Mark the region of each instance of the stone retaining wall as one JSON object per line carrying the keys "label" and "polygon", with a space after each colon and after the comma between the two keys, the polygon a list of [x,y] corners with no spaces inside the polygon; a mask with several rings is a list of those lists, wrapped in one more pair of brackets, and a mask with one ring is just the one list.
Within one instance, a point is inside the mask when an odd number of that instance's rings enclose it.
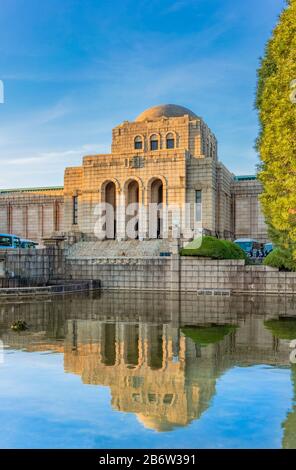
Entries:
{"label": "stone retaining wall", "polygon": [[195,291],[198,289],[229,289],[235,292],[286,293],[296,293],[296,273],[280,272],[277,268],[273,268],[261,265],[245,265],[244,260],[207,260],[197,259],[193,257],[182,257],[180,260],[180,285],[182,291]]}
{"label": "stone retaining wall", "polygon": [[64,252],[55,248],[49,248],[45,250],[20,250],[8,252],[0,255],[4,262],[6,273],[24,278],[30,279],[35,282],[48,282],[52,279],[79,280],[99,280],[103,289],[145,290],[195,292],[201,289],[228,289],[235,293],[241,292],[271,294],[271,293],[290,294],[296,293],[296,273],[279,272],[276,268],[261,266],[246,266],[242,260],[224,260],[218,261],[189,257],[180,257],[176,255],[169,257],[137,258],[120,257],[116,258],[74,259],[68,259],[64,256]]}
{"label": "stone retaining wall", "polygon": [[34,284],[46,283],[52,279],[62,279],[66,278],[65,271],[65,260],[63,250],[59,250],[54,248],[49,248],[40,250],[32,249],[4,250],[0,250],[0,262],[2,262],[2,269],[8,278],[18,277],[29,280]]}
{"label": "stone retaining wall", "polygon": [[66,260],[66,271],[67,275],[74,279],[97,279],[101,281],[101,285],[103,289],[152,290],[172,290],[171,258],[161,258],[151,258],[147,259],[143,258],[100,258],[93,260]]}

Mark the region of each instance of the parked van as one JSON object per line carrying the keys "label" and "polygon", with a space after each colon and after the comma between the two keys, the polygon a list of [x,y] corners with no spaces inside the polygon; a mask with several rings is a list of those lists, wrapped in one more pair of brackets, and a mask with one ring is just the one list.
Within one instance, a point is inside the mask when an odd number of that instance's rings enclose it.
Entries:
{"label": "parked van", "polygon": [[256,240],[252,239],[245,238],[239,239],[238,239],[233,242],[242,248],[247,254],[253,253],[254,250],[261,250],[262,248],[262,244]]}
{"label": "parked van", "polygon": [[0,249],[13,249],[20,248],[21,246],[21,241],[19,237],[15,235],[11,234],[0,234]]}

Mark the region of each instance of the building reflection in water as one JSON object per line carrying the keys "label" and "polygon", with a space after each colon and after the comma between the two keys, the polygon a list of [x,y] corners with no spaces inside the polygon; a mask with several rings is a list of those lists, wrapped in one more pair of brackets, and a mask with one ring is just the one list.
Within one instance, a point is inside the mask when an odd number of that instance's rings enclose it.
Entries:
{"label": "building reflection in water", "polygon": [[112,406],[119,411],[135,413],[140,421],[147,427],[160,431],[170,430],[176,426],[186,426],[192,419],[196,419],[207,406],[215,388],[215,378],[211,372],[207,378],[204,373],[209,364],[204,364],[208,355],[202,354],[191,339],[179,333],[179,329],[168,324],[126,323],[122,322],[112,323],[84,320],[68,320],[67,329],[70,333],[65,336],[64,359],[65,371],[80,375],[84,383],[110,386],[112,398]]}
{"label": "building reflection in water", "polygon": [[[80,297],[46,303],[1,306],[0,312],[0,337],[10,348],[19,348],[30,351],[44,351],[49,350],[64,353],[64,372],[78,374],[84,383],[108,386],[111,391],[113,408],[119,411],[133,413],[145,427],[159,431],[169,431],[180,426],[186,426],[193,420],[198,419],[209,406],[215,394],[217,379],[226,371],[235,365],[246,366],[257,364],[289,366],[289,340],[275,331],[279,317],[289,316],[296,305],[275,298],[262,300],[244,298],[208,299],[169,297],[149,297],[145,294],[108,293],[96,298]],[[283,426],[285,431],[283,443],[286,448],[296,444],[296,412],[294,407]],[[8,325],[17,318],[23,318],[31,325],[30,330],[20,334],[11,331]],[[293,369],[294,388],[295,392],[295,370]],[[271,319],[273,328],[268,324]]]}

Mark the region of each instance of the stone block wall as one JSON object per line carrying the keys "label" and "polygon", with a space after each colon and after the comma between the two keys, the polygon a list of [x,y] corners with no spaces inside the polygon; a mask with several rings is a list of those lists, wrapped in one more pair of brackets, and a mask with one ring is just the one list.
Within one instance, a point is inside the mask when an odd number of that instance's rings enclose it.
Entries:
{"label": "stone block wall", "polygon": [[132,122],[126,121],[113,129],[112,134],[112,154],[119,154],[136,153],[134,147],[134,140],[136,136],[141,136],[143,140],[143,152],[149,152],[151,135],[156,134],[159,138],[159,150],[166,150],[166,134],[173,133],[176,140],[176,147],[180,149],[186,149],[193,155],[203,157],[205,156],[217,159],[217,141],[214,135],[206,124],[202,119],[185,116],[182,117],[172,117],[163,119],[139,121]]}
{"label": "stone block wall", "polygon": [[[64,180],[64,231],[79,231],[79,225],[73,225],[73,200],[74,196],[80,198],[82,193],[83,179],[83,167],[69,167],[65,169]],[[78,220],[81,216],[81,208],[79,203],[78,208]]]}
{"label": "stone block wall", "polygon": [[75,279],[96,279],[101,281],[103,289],[147,290],[156,291],[169,291],[196,292],[201,289],[227,289],[233,292],[241,293],[243,292],[269,294],[274,293],[291,294],[296,293],[296,273],[279,272],[276,268],[261,266],[245,266],[244,260],[222,260],[218,261],[188,257],[173,256],[166,258],[118,258],[108,259],[104,258],[93,260],[67,260],[65,271],[69,277]]}
{"label": "stone block wall", "polygon": [[233,219],[235,238],[253,238],[258,240],[261,242],[268,242],[268,237],[267,228],[261,208],[259,198],[262,191],[262,185],[258,180],[254,179],[255,180],[246,180],[234,181],[232,185],[233,205]]}
{"label": "stone block wall", "polygon": [[246,266],[243,260],[219,260],[197,259],[194,257],[180,257],[180,287],[181,291],[196,291],[200,289],[228,289],[235,292],[260,292],[264,293],[281,292],[296,292],[296,274],[279,272],[278,269],[265,266]]}
{"label": "stone block wall", "polygon": [[64,204],[63,197],[58,190],[56,196],[53,190],[52,194],[26,193],[19,193],[1,194],[0,201],[0,233],[12,233],[22,238],[29,239],[41,243],[43,238],[49,237],[55,231],[63,231]]}
{"label": "stone block wall", "polygon": [[66,277],[65,272],[65,260],[63,251],[53,248],[47,248],[42,250],[30,249],[24,249],[0,251],[0,257],[6,277],[18,277],[29,280],[34,284],[40,284],[48,282],[51,279],[63,279]]}
{"label": "stone block wall", "polygon": [[103,289],[150,291],[156,292],[160,291],[185,292],[197,294],[197,290],[226,289],[235,293],[286,294],[296,294],[296,273],[280,272],[275,268],[260,266],[245,266],[244,260],[223,260],[219,261],[174,255],[170,257],[136,258],[128,258],[124,257],[112,258],[80,259],[66,259],[64,251],[53,248],[48,248],[43,250],[18,250],[3,252],[0,256],[2,271],[40,283],[47,282],[52,279],[79,280],[99,280]]}
{"label": "stone block wall", "polygon": [[0,279],[5,277],[5,267],[4,260],[1,260],[0,258]]}
{"label": "stone block wall", "polygon": [[233,175],[220,161],[217,167],[216,199],[215,203],[216,209],[216,235],[218,234],[220,238],[229,239],[233,239],[234,235],[234,230],[232,212],[233,209],[232,204],[232,197],[231,188],[233,181]]}
{"label": "stone block wall", "polygon": [[[125,207],[128,202],[129,196],[128,184],[133,180],[137,182],[139,194],[139,205],[147,208],[151,200],[151,185],[155,179],[161,180],[163,187],[163,199],[166,204],[173,205],[178,207],[183,205],[185,201],[186,165],[186,151],[178,149],[153,151],[142,157],[142,167],[136,167],[133,163],[134,154],[126,154],[121,156],[116,154],[90,156],[84,157],[81,177],[78,168],[67,168],[65,176],[65,231],[80,231],[87,235],[89,239],[94,238],[94,228],[99,215],[95,213],[95,206],[106,201],[106,184],[110,182],[114,183],[116,194],[116,207],[119,212],[118,221],[124,219]],[[78,224],[73,226],[73,196],[78,196]],[[144,238],[148,238],[147,228],[143,227]],[[118,227],[117,232],[123,231]],[[123,232],[122,237],[126,237]]]}
{"label": "stone block wall", "polygon": [[191,204],[193,213],[191,215],[191,225],[193,228],[195,215],[194,211],[195,197],[195,190],[201,190],[202,206],[202,221],[201,226],[209,233],[215,234],[216,230],[216,197],[217,175],[217,164],[213,159],[207,158],[200,159],[202,158],[189,157],[187,160],[186,183],[186,202]]}
{"label": "stone block wall", "polygon": [[172,260],[164,258],[152,258],[148,259],[134,258],[115,258],[111,259],[101,258],[93,260],[66,260],[66,276],[75,279],[93,279],[100,280],[103,289],[117,289],[132,290],[130,289],[141,290],[162,291],[171,290],[171,282],[172,282],[170,265]]}

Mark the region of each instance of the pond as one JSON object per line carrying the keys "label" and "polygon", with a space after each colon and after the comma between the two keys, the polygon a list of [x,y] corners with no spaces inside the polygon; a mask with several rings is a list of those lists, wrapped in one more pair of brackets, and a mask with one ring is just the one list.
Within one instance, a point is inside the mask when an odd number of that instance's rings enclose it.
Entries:
{"label": "pond", "polygon": [[[296,302],[294,298],[260,297],[202,297],[195,294],[123,292],[104,292],[90,295],[78,294],[65,297],[21,303],[0,304],[0,338],[3,349],[0,366],[0,390],[1,448],[282,448],[296,448],[296,366],[291,363],[290,341],[296,337]],[[25,321],[29,328],[25,331],[13,331],[10,326],[17,320]]]}

